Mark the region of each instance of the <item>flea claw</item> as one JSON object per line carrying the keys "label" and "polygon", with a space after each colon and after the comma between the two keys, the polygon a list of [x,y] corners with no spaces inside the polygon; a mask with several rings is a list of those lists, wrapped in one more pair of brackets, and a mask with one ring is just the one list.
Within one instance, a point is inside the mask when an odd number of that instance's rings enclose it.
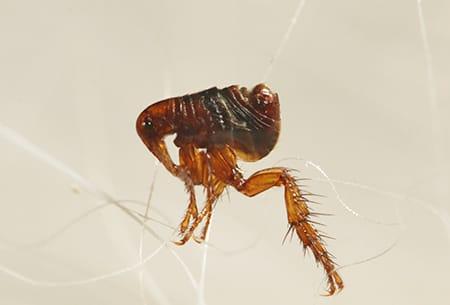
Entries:
{"label": "flea claw", "polygon": [[173,243],[177,245],[183,245],[192,237],[192,233],[194,233],[190,230],[186,233],[180,232],[182,236],[180,240],[178,241],[174,241]]}
{"label": "flea claw", "polygon": [[195,236],[193,236],[194,241],[200,244],[202,244],[205,240],[204,236],[199,236],[201,237]]}
{"label": "flea claw", "polygon": [[171,241],[176,245],[181,246],[185,244],[188,240],[189,239],[184,239],[184,238],[178,241]]}

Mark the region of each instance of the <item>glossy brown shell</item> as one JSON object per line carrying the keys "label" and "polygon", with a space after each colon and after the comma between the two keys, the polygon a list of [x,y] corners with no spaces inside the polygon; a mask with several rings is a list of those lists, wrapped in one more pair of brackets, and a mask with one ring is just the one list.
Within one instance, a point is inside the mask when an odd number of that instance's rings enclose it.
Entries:
{"label": "glossy brown shell", "polygon": [[[256,161],[267,155],[274,147],[278,139],[280,130],[280,115],[278,95],[274,93],[264,84],[259,84],[250,91],[243,87],[233,86],[221,89],[213,88],[196,93],[164,100],[150,106],[140,114],[136,123],[138,134],[148,148],[169,172],[183,181],[190,198],[188,207],[179,228],[181,239],[175,243],[181,246],[192,238],[201,243],[205,240],[215,204],[227,186],[231,186],[244,195],[252,197],[278,186],[284,187],[284,196],[289,226],[288,234],[295,231],[305,250],[310,249],[317,262],[322,265],[327,275],[328,283],[328,295],[332,295],[343,289],[344,284],[336,269],[336,265],[323,240],[325,236],[313,226],[316,222],[310,219],[319,214],[310,211],[308,207],[310,193],[302,191],[290,169],[282,167],[275,167],[259,170],[246,179],[237,164],[237,157],[246,161]],[[177,134],[174,142],[179,148],[179,164],[172,161],[164,138],[170,134]],[[206,192],[206,202],[200,212],[196,202],[195,185],[202,185]],[[204,226],[199,237],[193,233],[203,221]]]}
{"label": "glossy brown shell", "polygon": [[[278,140],[280,129],[280,115],[278,95],[270,91],[266,85],[260,84],[250,92],[244,87],[232,86],[221,89],[215,87],[196,93],[168,99],[155,103],[142,112],[137,121],[137,131],[145,143],[151,137],[162,138],[169,134],[176,134],[175,145],[179,147],[188,144],[193,144],[199,148],[207,148],[227,145],[232,148],[240,159],[247,161],[256,161],[267,155],[273,148]],[[267,101],[257,99],[258,93],[264,89],[271,94],[271,99]]]}

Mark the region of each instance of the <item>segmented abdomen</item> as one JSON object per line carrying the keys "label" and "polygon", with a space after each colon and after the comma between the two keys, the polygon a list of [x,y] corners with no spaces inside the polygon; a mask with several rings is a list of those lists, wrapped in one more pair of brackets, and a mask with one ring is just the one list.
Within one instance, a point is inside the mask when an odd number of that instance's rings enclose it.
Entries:
{"label": "segmented abdomen", "polygon": [[171,112],[174,122],[177,135],[174,143],[180,147],[185,144],[191,143],[201,148],[207,148],[213,145],[230,145],[236,152],[240,158],[249,161],[254,161],[262,158],[272,150],[278,138],[279,130],[279,119],[268,117],[256,111],[250,104],[246,97],[241,94],[238,86],[231,86],[222,89],[214,88],[172,99]]}

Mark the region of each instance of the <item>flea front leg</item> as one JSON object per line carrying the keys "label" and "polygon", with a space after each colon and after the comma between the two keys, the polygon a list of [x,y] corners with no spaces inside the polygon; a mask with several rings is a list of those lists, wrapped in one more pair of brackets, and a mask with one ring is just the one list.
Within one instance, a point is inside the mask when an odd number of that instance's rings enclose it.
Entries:
{"label": "flea front leg", "polygon": [[206,216],[206,221],[201,234],[199,238],[195,238],[196,241],[200,243],[203,242],[206,236],[210,221],[213,209],[215,203],[222,193],[226,186],[223,182],[216,180],[212,176],[211,183],[207,188],[207,200],[202,210],[194,220],[190,227],[184,234],[181,240],[175,243],[178,245],[182,245],[186,243],[192,236],[195,230]]}
{"label": "flea front leg", "polygon": [[213,209],[215,204],[224,190],[226,186],[226,184],[214,178],[208,190],[208,200],[207,204],[209,207],[206,212],[206,220],[204,224],[203,228],[199,237],[194,236],[194,240],[199,243],[201,243],[205,240],[209,227]]}
{"label": "flea front leg", "polygon": [[341,290],[344,286],[343,282],[336,270],[336,266],[331,255],[325,247],[324,243],[320,234],[314,227],[311,218],[315,214],[310,212],[307,204],[308,200],[303,195],[295,179],[286,168],[279,167],[266,169],[257,172],[247,179],[240,179],[235,181],[234,186],[240,192],[250,197],[254,196],[275,186],[284,186],[285,190],[284,194],[288,220],[290,226],[290,230],[295,230],[305,249],[309,248],[312,252],[317,262],[323,266],[326,272],[328,279],[328,295],[332,295],[336,292]]}
{"label": "flea front leg", "polygon": [[206,166],[207,160],[203,152],[199,151],[194,145],[185,145],[180,148],[179,153],[180,170],[179,176],[185,183],[185,185],[190,197],[189,204],[184,217],[180,225],[180,233],[183,234],[189,226],[191,219],[195,220],[198,216],[198,212],[194,186],[202,184],[203,180],[209,175],[208,167]]}
{"label": "flea front leg", "polygon": [[189,195],[189,204],[182,221],[180,225],[180,233],[184,233],[189,226],[191,218],[195,220],[198,216],[198,211],[197,207],[196,200],[194,185],[191,183],[186,183],[186,187],[188,191]]}

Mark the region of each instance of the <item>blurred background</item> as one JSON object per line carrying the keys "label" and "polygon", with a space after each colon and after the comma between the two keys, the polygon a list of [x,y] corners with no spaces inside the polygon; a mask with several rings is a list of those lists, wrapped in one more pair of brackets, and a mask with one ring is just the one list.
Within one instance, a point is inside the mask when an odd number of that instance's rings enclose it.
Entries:
{"label": "blurred background", "polygon": [[[0,304],[74,304],[210,304],[444,304],[450,301],[447,276],[450,269],[449,137],[450,93],[450,4],[445,0],[409,1],[314,0],[190,1],[0,1]],[[264,80],[281,96],[282,131],[278,145],[268,157],[256,163],[240,163],[246,177],[257,170],[277,164],[299,169],[309,191],[325,196],[314,209],[334,216],[319,218],[325,232],[336,239],[328,242],[330,250],[337,258],[346,287],[338,296],[322,297],[324,273],[302,249],[295,237],[281,245],[287,226],[282,189],[274,189],[250,199],[230,189],[216,207],[207,248],[192,241],[180,248],[169,242],[177,239],[175,230],[188,204],[183,184],[158,165],[137,136],[134,125],[137,115],[148,105],[163,98],[233,84],[251,87]],[[155,182],[145,231],[140,223],[153,181]]]}

